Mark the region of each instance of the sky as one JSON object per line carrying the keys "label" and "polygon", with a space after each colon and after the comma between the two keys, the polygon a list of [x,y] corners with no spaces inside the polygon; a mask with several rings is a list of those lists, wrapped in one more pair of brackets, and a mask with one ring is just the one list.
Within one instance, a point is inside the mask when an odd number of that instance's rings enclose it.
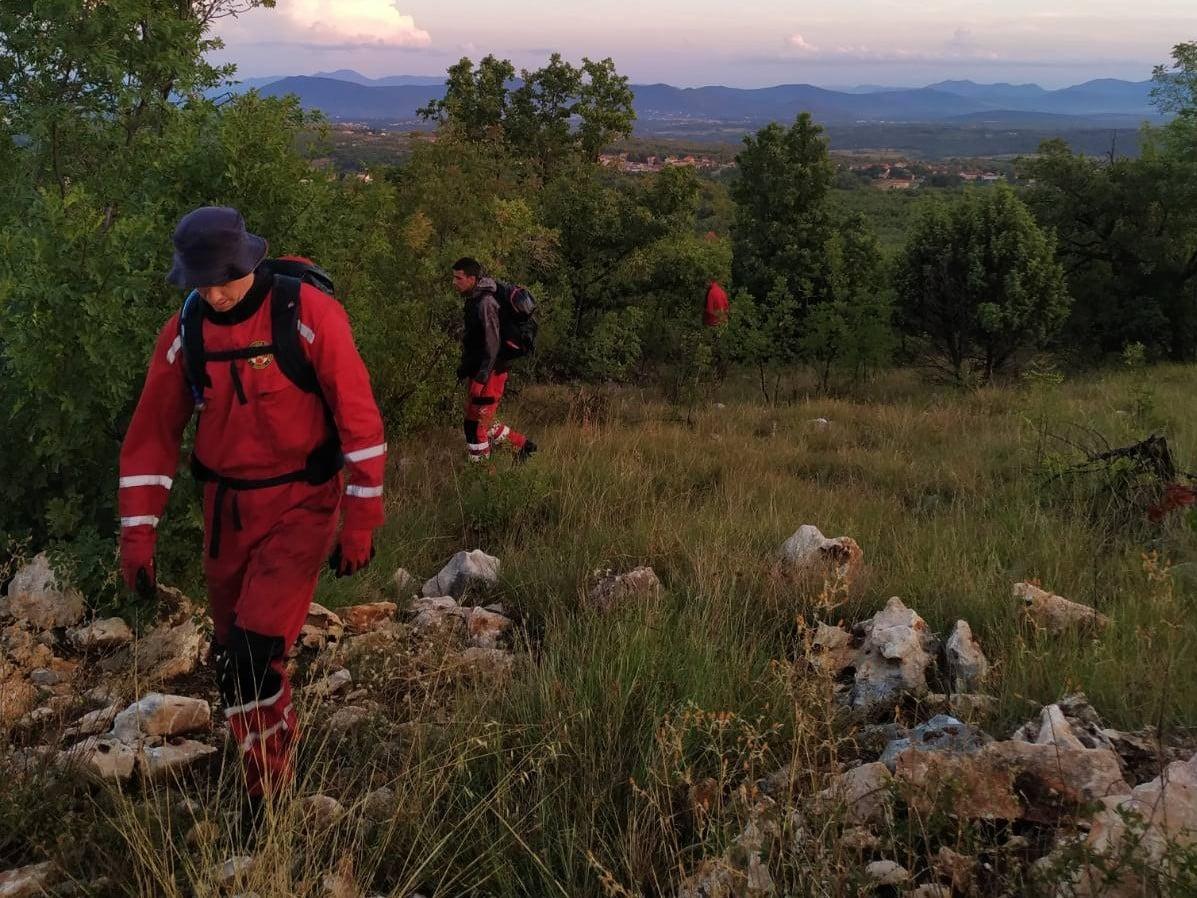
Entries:
{"label": "sky", "polygon": [[218,21],[216,30],[227,46],[213,58],[236,63],[241,77],[304,74],[349,67],[366,75],[439,75],[461,56],[501,55],[521,67],[538,68],[554,50],[571,59],[613,57],[618,70],[634,83],[752,87],[786,83],[810,83],[837,88],[858,85],[919,86],[945,79],[1026,82],[1058,87],[1100,77],[1147,80],[1154,64],[1167,61],[1174,44],[1197,39],[1197,0],[1003,0],[999,2],[916,0],[636,0],[331,0],[277,0],[277,6]]}

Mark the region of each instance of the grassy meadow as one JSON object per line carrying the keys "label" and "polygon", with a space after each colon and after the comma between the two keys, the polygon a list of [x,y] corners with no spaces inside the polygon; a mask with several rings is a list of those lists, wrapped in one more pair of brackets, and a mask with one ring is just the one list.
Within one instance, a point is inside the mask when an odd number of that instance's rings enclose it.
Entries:
{"label": "grassy meadow", "polygon": [[[759,781],[790,764],[785,808],[799,808],[845,760],[860,755],[854,730],[833,702],[831,684],[802,666],[806,623],[863,620],[897,594],[943,636],[957,619],[968,619],[994,667],[988,691],[999,700],[984,728],[1002,738],[1045,703],[1082,689],[1111,727],[1177,730],[1197,723],[1195,583],[1197,536],[1180,514],[1162,525],[1148,524],[1139,494],[1116,474],[1055,477],[1097,431],[1116,447],[1164,432],[1181,467],[1197,468],[1197,421],[1192,414],[1197,367],[1164,367],[1057,380],[1048,376],[970,392],[928,386],[912,373],[896,372],[843,397],[821,397],[796,377],[791,401],[767,408],[746,380],[724,383],[690,416],[649,389],[528,387],[500,415],[534,436],[542,452],[523,468],[499,456],[491,468],[467,468],[458,430],[391,435],[390,514],[373,567],[357,580],[324,582],[318,599],[330,606],[394,597],[389,575],[401,565],[423,581],[460,548],[481,548],[503,559],[499,600],[519,623],[512,677],[463,676],[450,648],[406,639],[348,663],[377,706],[366,726],[342,740],[323,725],[328,711],[300,710],[308,725],[297,796],[330,793],[350,811],[337,823],[318,824],[290,802],[279,809],[244,882],[223,892],[266,895],[672,896],[689,873],[737,846]],[[232,751],[187,787],[81,791],[52,779],[15,782],[0,801],[1,867],[53,857],[71,872],[79,895],[218,895],[213,868],[237,851],[226,814],[237,785]],[[1047,830],[962,824],[946,816],[894,821],[871,854],[852,850],[838,821],[784,812],[761,850],[777,895],[872,895],[860,872],[868,858],[892,857],[919,876],[942,845],[968,854],[1022,836],[1030,845],[994,855],[978,895],[1026,894],[1025,861],[1049,848]],[[804,522],[859,541],[868,567],[861,581],[844,592],[777,578],[773,570],[778,546]],[[1109,614],[1116,622],[1103,638],[1050,638],[1021,627],[1010,586],[1024,578]],[[602,616],[581,601],[594,569],[652,565],[666,587],[662,597]],[[377,788],[395,793],[380,813]]]}

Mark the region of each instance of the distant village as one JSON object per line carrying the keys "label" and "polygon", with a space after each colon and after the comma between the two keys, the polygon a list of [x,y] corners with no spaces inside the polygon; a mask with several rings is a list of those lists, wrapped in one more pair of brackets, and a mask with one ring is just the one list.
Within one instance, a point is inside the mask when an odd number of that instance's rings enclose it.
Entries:
{"label": "distant village", "polygon": [[735,168],[735,163],[714,157],[689,155],[679,156],[661,156],[655,155],[639,156],[626,152],[614,154],[601,154],[598,160],[602,166],[626,173],[657,173],[668,167],[690,167],[699,170],[714,173]]}
{"label": "distant village", "polygon": [[[839,159],[841,171],[855,176],[861,181],[878,190],[909,190],[924,186],[949,186],[966,183],[983,185],[1007,181],[1009,176],[1003,172],[979,168],[960,162],[918,162],[903,160],[888,162],[864,161],[847,161]],[[717,173],[733,169],[736,163],[715,156],[699,155],[639,155],[627,152],[601,154],[599,161],[605,167],[625,173],[638,174],[657,173],[668,167],[688,167],[710,173]]]}
{"label": "distant village", "polygon": [[[902,158],[885,152],[832,152],[839,171],[836,185],[843,188],[870,188],[882,191],[908,191],[922,187],[943,188],[967,184],[986,185],[1010,180],[1013,167],[1008,164],[967,159],[925,161]],[[338,152],[314,160],[317,166],[357,170],[357,177],[370,181],[368,171],[371,163],[384,163],[408,152],[417,143],[436,142],[436,133],[415,131],[400,132],[351,122],[333,124],[330,132]],[[649,146],[638,150],[634,147],[627,151],[616,151],[600,154],[599,161],[604,168],[628,174],[654,174],[672,167],[686,167],[714,177],[733,170],[736,166],[731,150],[704,153],[681,149],[671,154]]]}

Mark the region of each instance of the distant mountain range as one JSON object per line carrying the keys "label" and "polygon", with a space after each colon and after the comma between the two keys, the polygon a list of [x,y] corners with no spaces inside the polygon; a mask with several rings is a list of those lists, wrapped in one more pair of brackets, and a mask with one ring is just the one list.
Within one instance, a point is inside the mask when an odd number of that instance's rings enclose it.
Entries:
{"label": "distant mountain range", "polygon": [[[922,88],[891,88],[872,85],[834,91],[800,83],[752,89],[722,87],[680,88],[665,84],[633,85],[639,127],[648,131],[669,123],[717,123],[755,125],[774,120],[787,121],[805,110],[827,124],[874,123],[936,123],[979,126],[1084,128],[1089,127],[1135,127],[1144,120],[1159,118],[1149,101],[1152,83],[1101,79],[1058,90],[1047,90],[1035,84],[981,84],[970,81],[945,81]],[[269,96],[297,95],[305,107],[320,109],[333,120],[359,121],[400,126],[417,124],[416,110],[443,95],[443,77],[399,76],[372,79],[348,69],[308,76],[245,79],[236,89],[258,89]]]}

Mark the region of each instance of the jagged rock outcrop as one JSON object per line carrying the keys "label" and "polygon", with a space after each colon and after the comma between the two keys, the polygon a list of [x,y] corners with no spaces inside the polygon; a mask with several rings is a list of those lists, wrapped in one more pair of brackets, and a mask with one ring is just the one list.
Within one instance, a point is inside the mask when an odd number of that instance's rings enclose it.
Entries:
{"label": "jagged rock outcrop", "polygon": [[498,585],[501,563],[499,559],[480,550],[457,552],[438,574],[424,584],[421,593],[424,597],[450,596],[460,600],[468,590],[484,590]]}
{"label": "jagged rock outcrop", "polygon": [[861,642],[855,666],[855,681],[849,696],[849,704],[854,709],[867,714],[893,707],[904,695],[918,695],[927,691],[926,673],[934,660],[938,649],[938,642],[923,619],[898,598],[893,596],[882,611],[857,627]]}
{"label": "jagged rock outcrop", "polygon": [[989,662],[967,621],[959,619],[944,644],[946,670],[953,692],[970,693],[977,691],[984,683],[989,671]]}
{"label": "jagged rock outcrop", "polygon": [[1020,602],[1023,616],[1037,627],[1057,636],[1070,632],[1100,632],[1111,624],[1110,618],[1089,606],[1077,603],[1046,591],[1031,583],[1021,582],[1013,586],[1014,597]]}
{"label": "jagged rock outcrop", "polygon": [[631,602],[640,602],[658,597],[662,590],[662,584],[651,567],[641,566],[625,573],[617,574],[610,570],[595,571],[592,575],[593,584],[587,593],[587,606],[601,613],[609,613]]}
{"label": "jagged rock outcrop", "polygon": [[782,545],[780,552],[783,569],[788,573],[821,577],[834,577],[848,581],[855,579],[862,569],[864,558],[862,549],[852,538],[844,536],[833,539],[826,538],[817,526],[807,524],[803,526]]}
{"label": "jagged rock outcrop", "polygon": [[9,616],[27,623],[42,631],[75,626],[83,619],[85,612],[83,597],[78,591],[61,582],[51,565],[47,554],[43,552],[17,571],[8,587],[6,595],[0,602],[0,617]]}

